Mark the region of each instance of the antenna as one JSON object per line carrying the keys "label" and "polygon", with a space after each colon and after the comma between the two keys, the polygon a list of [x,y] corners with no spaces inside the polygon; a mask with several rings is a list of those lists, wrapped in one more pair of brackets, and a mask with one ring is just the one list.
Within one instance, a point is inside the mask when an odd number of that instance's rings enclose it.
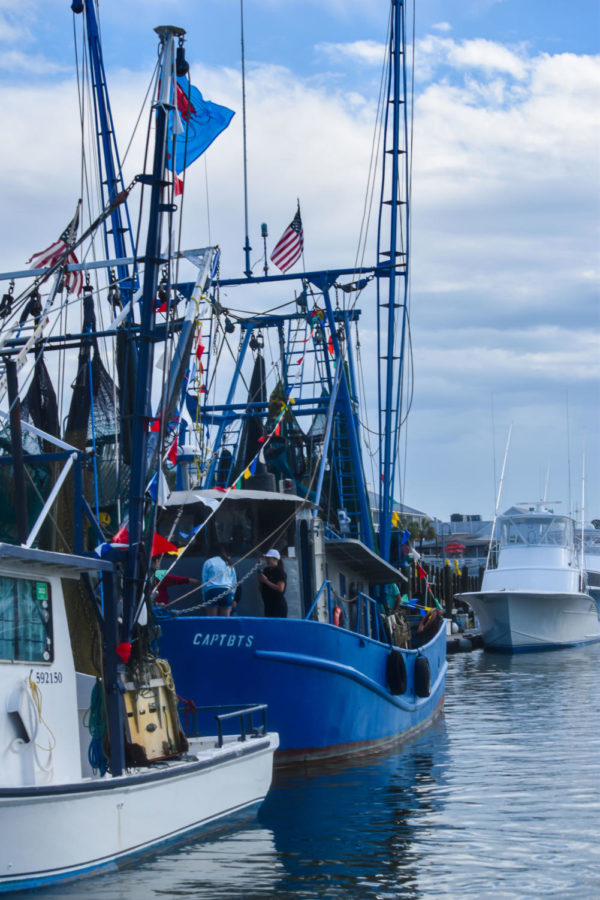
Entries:
{"label": "antenna", "polygon": [[584,528],[585,516],[584,512],[585,508],[585,466],[586,462],[585,457],[585,451],[584,449],[582,460],[582,479],[581,514],[581,540],[580,563],[580,589],[583,593],[584,587],[584,574],[585,570],[584,565],[585,561],[584,546]]}
{"label": "antenna", "polygon": [[568,507],[569,515],[572,515],[571,488],[571,463],[570,440],[570,428],[569,405],[569,395],[567,389],[566,394],[566,415],[567,447],[568,491]]}
{"label": "antenna", "polygon": [[248,212],[247,162],[246,107],[245,57],[244,24],[244,17],[243,0],[240,0],[241,47],[242,100],[243,138],[243,163],[244,197],[245,229],[245,243],[244,247],[245,257],[245,268],[244,273],[248,279],[252,274],[250,262],[250,257],[251,247],[249,241]]}
{"label": "antenna", "polygon": [[550,472],[550,465],[548,464],[546,472],[546,477],[543,496],[543,501],[541,501],[545,503],[547,501]]}
{"label": "antenna", "polygon": [[486,571],[489,567],[491,552],[495,528],[502,491],[506,466],[512,431],[512,423],[511,423],[508,434],[500,479],[492,528],[486,563]]}

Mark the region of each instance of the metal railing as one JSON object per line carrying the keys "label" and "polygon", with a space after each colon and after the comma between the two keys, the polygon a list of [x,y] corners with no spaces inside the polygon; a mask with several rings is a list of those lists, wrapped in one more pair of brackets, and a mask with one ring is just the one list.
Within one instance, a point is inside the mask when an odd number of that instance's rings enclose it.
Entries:
{"label": "metal railing", "polygon": [[[184,721],[184,729],[187,736],[192,737],[200,736],[200,731],[198,725],[198,715],[220,710],[214,717],[217,724],[217,746],[222,748],[224,741],[223,726],[224,722],[235,718],[239,718],[239,734],[237,740],[244,743],[249,737],[263,736],[267,733],[266,718],[267,704],[225,706],[221,705],[197,707],[193,701],[185,701],[178,707]],[[256,722],[254,716],[260,712],[260,722]]]}
{"label": "metal railing", "polygon": [[[348,624],[347,629],[379,641],[386,638],[377,601],[363,592],[359,591],[356,596],[356,620],[353,627]],[[319,589],[308,612],[304,619],[310,620],[321,597],[325,591],[327,595],[327,604],[328,622],[333,625],[333,616],[334,598],[343,611],[344,619],[349,619],[340,597],[334,597],[335,592],[330,580],[325,580]]]}

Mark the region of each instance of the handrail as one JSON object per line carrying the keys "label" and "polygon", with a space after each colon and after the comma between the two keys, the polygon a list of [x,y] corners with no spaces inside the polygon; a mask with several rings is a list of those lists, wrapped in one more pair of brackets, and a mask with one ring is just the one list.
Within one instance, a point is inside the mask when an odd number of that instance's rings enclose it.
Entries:
{"label": "handrail", "polygon": [[[224,742],[223,733],[223,723],[227,720],[239,717],[239,736],[238,741],[244,742],[248,739],[248,735],[261,736],[266,734],[266,718],[267,704],[225,706],[227,705],[205,706],[197,707],[193,701],[184,701],[182,708],[185,717],[186,733],[190,736],[194,736],[190,731],[188,715],[193,715],[193,730],[197,733],[197,714],[201,712],[208,712],[216,710],[229,710],[231,711],[218,713],[215,717],[217,725],[217,747],[222,747]],[[261,712],[261,725],[256,725],[254,721],[254,714]]]}
{"label": "handrail", "polygon": [[[356,623],[354,629],[348,629],[381,642],[383,629],[381,623],[381,617],[377,601],[363,592],[359,591],[356,596],[357,608]],[[305,616],[305,620],[310,620],[319,599],[325,590],[327,591],[328,619],[329,624],[333,624],[333,589],[331,581],[327,579],[322,583],[308,612]],[[364,608],[364,630],[362,627],[363,613]]]}
{"label": "handrail", "polygon": [[[327,587],[329,595],[329,601],[331,596],[331,583],[329,580],[325,580],[322,584],[318,591],[308,612],[305,616],[305,620],[309,620],[311,617],[318,601],[321,595]],[[331,619],[331,610],[330,612],[330,621]]]}

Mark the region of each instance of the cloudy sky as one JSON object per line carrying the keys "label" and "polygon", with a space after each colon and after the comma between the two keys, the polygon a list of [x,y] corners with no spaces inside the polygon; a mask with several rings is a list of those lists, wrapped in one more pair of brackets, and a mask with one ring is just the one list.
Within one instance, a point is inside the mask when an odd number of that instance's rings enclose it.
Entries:
{"label": "cloudy sky", "polygon": [[[413,406],[407,427],[404,502],[444,519],[454,512],[492,514],[508,428],[514,426],[501,506],[542,497],[562,501],[561,511],[580,507],[583,456],[586,460],[586,518],[600,517],[600,303],[598,285],[600,197],[600,110],[599,7],[595,0],[567,4],[553,0],[418,0],[416,5],[411,310],[415,381]],[[260,261],[260,222],[267,222],[275,240],[293,216],[297,196],[302,202],[307,267],[352,266],[356,254],[373,132],[388,14],[388,0],[245,0],[248,119],[250,230],[254,261]],[[70,218],[80,191],[80,140],[74,70],[73,27],[69,0],[0,0],[0,85],[3,113],[0,176],[3,223],[0,271],[20,268],[32,253],[49,244]],[[223,250],[223,274],[239,274],[243,267],[239,1],[235,0],[105,0],[100,4],[106,63],[122,153],[138,115],[157,54],[152,27],[166,22],[187,28],[192,79],[206,97],[238,111],[231,126],[187,175],[185,240],[189,247],[218,242]],[[366,347],[373,346],[373,297],[361,295]],[[125,162],[126,178],[139,170],[138,139]]]}

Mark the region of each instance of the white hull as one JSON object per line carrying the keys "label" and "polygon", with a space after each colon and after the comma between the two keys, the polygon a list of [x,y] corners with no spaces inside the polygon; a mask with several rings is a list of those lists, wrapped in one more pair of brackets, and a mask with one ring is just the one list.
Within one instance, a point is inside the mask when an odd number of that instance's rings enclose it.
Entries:
{"label": "white hull", "polygon": [[271,781],[273,754],[279,742],[275,734],[242,742],[231,742],[219,749],[203,741],[191,742],[190,751],[198,760],[174,763],[158,768],[137,769],[135,775],[43,787],[0,789],[0,892],[31,888],[74,877],[116,864],[128,857],[149,850],[158,845],[261,802],[267,793]]}
{"label": "white hull", "polygon": [[507,590],[503,591],[486,591],[459,595],[459,599],[466,601],[473,609],[479,620],[484,645],[490,649],[513,651],[547,649],[600,641],[600,616],[597,605],[588,594]]}

